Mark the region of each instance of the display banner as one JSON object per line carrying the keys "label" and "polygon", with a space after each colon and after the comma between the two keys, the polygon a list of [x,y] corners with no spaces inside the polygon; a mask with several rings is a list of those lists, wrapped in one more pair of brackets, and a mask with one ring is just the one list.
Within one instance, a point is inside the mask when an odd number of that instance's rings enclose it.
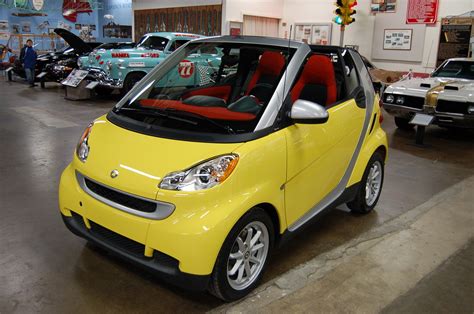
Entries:
{"label": "display banner", "polygon": [[432,24],[436,23],[438,12],[439,0],[408,0],[407,16],[406,21],[407,24]]}

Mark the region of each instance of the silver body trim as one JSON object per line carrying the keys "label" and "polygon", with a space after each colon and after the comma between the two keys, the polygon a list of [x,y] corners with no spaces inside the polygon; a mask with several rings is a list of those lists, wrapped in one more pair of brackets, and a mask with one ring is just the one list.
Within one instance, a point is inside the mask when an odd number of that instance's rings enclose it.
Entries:
{"label": "silver body trim", "polygon": [[[107,186],[92,179],[83,175],[76,170],[76,179],[82,190],[92,197],[101,202],[112,207],[117,209],[128,213],[133,215],[155,220],[160,220],[164,219],[168,217],[174,212],[175,208],[175,204],[168,203],[146,198],[132,194]],[[154,212],[149,213],[140,211],[123,205],[112,201],[97,194],[88,188],[84,180],[85,178],[97,184],[114,191],[131,197],[151,202],[156,204],[156,208]]]}
{"label": "silver body trim", "polygon": [[339,183],[334,190],[333,190],[305,214],[291,225],[287,228],[290,232],[298,229],[318,214],[329,206],[341,196],[345,189],[356,163],[370,124],[373,111],[375,96],[374,98],[375,93],[370,76],[362,60],[358,54],[350,50],[351,55],[359,72],[361,84],[364,89],[366,100],[366,113],[363,127],[355,150],[344,175]]}

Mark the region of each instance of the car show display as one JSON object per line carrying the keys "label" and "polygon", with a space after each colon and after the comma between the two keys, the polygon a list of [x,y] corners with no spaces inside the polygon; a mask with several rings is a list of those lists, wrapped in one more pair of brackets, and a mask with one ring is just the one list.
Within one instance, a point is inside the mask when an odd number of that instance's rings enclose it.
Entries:
{"label": "car show display", "polygon": [[474,128],[474,0],[276,0],[254,1],[230,0],[157,1],[137,0],[0,0],[0,140],[4,154],[0,154],[0,241],[0,313],[124,312],[211,313],[473,313],[473,244]]}
{"label": "car show display", "polygon": [[[79,59],[78,64],[80,68],[89,72],[88,80],[99,82],[96,92],[104,94],[110,93],[115,89],[120,89],[122,94],[126,94],[129,90],[149,72],[183,44],[194,39],[200,38],[203,36],[193,34],[183,33],[151,33],[145,35],[139,40],[134,48],[103,50],[99,49],[86,56]],[[183,60],[182,67],[179,72],[182,79],[188,79],[201,80],[202,73],[208,68],[213,67],[212,60],[218,51],[200,51],[190,58],[194,61],[189,61]],[[196,59],[201,59],[201,62],[196,63]],[[204,71],[199,67],[205,67]]]}
{"label": "car show display", "polygon": [[403,129],[412,128],[415,124],[409,122],[416,116],[421,114],[433,117],[426,125],[431,124],[448,127],[457,127],[474,128],[474,59],[461,58],[447,59],[439,68],[435,70],[429,78],[421,79],[410,79],[397,82],[387,87],[384,92],[383,97],[384,109],[395,117],[395,122],[398,127]]}

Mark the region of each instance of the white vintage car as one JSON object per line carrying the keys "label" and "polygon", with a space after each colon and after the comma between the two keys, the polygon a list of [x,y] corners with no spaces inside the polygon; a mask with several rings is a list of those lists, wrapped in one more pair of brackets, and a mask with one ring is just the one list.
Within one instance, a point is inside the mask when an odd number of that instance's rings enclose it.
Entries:
{"label": "white vintage car", "polygon": [[432,116],[430,124],[434,124],[447,127],[455,127],[474,128],[474,59],[470,58],[454,58],[447,60],[436,69],[429,78],[421,79],[406,79],[395,83],[386,88],[383,95],[383,102],[385,110],[392,115],[394,115],[397,127],[404,129],[412,128],[414,125],[409,123],[416,114],[422,114]]}

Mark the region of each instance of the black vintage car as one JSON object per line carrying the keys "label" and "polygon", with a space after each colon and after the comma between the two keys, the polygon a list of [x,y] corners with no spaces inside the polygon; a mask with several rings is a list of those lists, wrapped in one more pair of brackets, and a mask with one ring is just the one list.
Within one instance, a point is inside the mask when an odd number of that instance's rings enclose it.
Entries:
{"label": "black vintage car", "polygon": [[[38,56],[35,70],[36,80],[42,83],[41,86],[44,87],[44,82],[59,82],[68,76],[73,69],[77,68],[77,60],[79,56],[88,54],[95,48],[103,44],[99,42],[85,42],[80,38],[72,33],[64,29],[57,28],[53,31],[64,39],[68,45],[62,49],[44,54]],[[18,58],[15,62],[13,71],[17,75],[25,79],[25,73],[21,62]]]}

